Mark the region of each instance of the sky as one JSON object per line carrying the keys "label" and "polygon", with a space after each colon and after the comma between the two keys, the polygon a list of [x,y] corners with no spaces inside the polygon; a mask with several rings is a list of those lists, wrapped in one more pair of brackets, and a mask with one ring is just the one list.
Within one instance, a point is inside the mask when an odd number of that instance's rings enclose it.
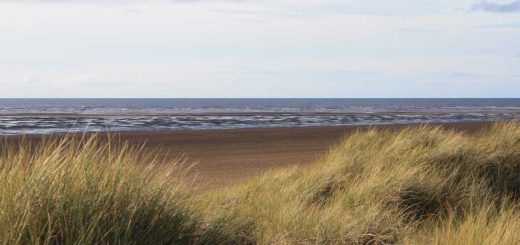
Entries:
{"label": "sky", "polygon": [[314,0],[11,0],[0,0],[0,98],[18,97],[85,98],[101,97],[190,98],[303,97],[307,98],[444,97],[520,97],[520,0]]}

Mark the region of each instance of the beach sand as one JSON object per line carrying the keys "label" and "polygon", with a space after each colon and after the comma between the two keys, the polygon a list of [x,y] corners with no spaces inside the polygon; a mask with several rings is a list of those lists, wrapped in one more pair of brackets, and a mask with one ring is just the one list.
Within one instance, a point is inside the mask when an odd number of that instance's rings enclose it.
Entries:
{"label": "beach sand", "polygon": [[[192,172],[197,174],[199,188],[203,190],[230,186],[258,175],[268,170],[312,163],[325,155],[331,147],[339,143],[341,139],[358,130],[365,130],[370,126],[344,126],[340,127],[284,128],[258,129],[211,130],[205,131],[136,132],[116,133],[120,139],[133,145],[140,145],[144,143],[147,150],[153,151],[170,159],[175,159],[182,155],[185,159],[187,164],[194,164]],[[470,133],[491,125],[488,123],[449,123],[447,124],[435,124],[446,128],[464,131]],[[396,130],[410,125],[384,125],[375,127]],[[8,137],[8,141],[17,141],[21,137]],[[31,136],[31,140],[38,140],[41,136]]]}

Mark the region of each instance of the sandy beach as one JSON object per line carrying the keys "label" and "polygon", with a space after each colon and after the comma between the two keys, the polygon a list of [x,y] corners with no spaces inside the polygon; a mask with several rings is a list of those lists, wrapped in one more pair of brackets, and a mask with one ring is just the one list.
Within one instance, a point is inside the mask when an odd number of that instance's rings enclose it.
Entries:
{"label": "sandy beach", "polygon": [[[118,137],[123,141],[135,146],[145,144],[147,150],[157,152],[162,156],[173,159],[183,156],[187,164],[195,164],[192,171],[197,175],[200,188],[209,189],[230,186],[258,175],[268,170],[312,163],[327,153],[329,149],[353,132],[366,129],[371,126],[343,126],[341,127],[316,127],[294,128],[248,129],[220,130],[189,131],[149,132],[133,132],[117,133]],[[490,124],[488,123],[447,123],[445,124],[435,124],[447,128],[469,132],[474,132]],[[399,129],[410,125],[380,125],[375,127],[380,128]],[[20,137],[10,136],[8,141],[16,141]],[[37,140],[42,136],[31,136],[31,140]]]}

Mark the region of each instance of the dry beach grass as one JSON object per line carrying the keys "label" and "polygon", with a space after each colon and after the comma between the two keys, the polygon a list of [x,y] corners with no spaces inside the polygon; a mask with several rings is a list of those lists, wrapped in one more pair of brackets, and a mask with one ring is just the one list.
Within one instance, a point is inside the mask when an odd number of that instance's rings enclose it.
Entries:
{"label": "dry beach grass", "polygon": [[322,159],[310,165],[274,170],[235,186],[203,192],[194,192],[190,190],[191,181],[176,164],[166,164],[156,157],[124,144],[115,144],[92,137],[82,140],[71,137],[32,146],[24,144],[2,148],[0,174],[0,239],[5,243],[61,244],[110,243],[140,244],[144,243],[167,244],[191,243],[196,244],[220,243],[229,244],[293,244],[297,243],[328,244],[513,244],[520,242],[520,235],[516,232],[520,226],[520,124],[516,122],[494,124],[477,133],[468,133],[427,125],[409,127],[397,130],[374,128],[353,133],[335,147]]}

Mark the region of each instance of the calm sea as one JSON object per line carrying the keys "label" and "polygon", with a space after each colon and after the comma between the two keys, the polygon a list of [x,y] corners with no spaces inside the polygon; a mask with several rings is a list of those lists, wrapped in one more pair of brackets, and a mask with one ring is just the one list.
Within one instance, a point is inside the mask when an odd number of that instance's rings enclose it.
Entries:
{"label": "calm sea", "polygon": [[250,128],[325,126],[416,123],[431,122],[464,122],[506,120],[520,120],[520,99],[0,99],[0,135],[39,134],[92,131],[148,131],[193,130]]}

